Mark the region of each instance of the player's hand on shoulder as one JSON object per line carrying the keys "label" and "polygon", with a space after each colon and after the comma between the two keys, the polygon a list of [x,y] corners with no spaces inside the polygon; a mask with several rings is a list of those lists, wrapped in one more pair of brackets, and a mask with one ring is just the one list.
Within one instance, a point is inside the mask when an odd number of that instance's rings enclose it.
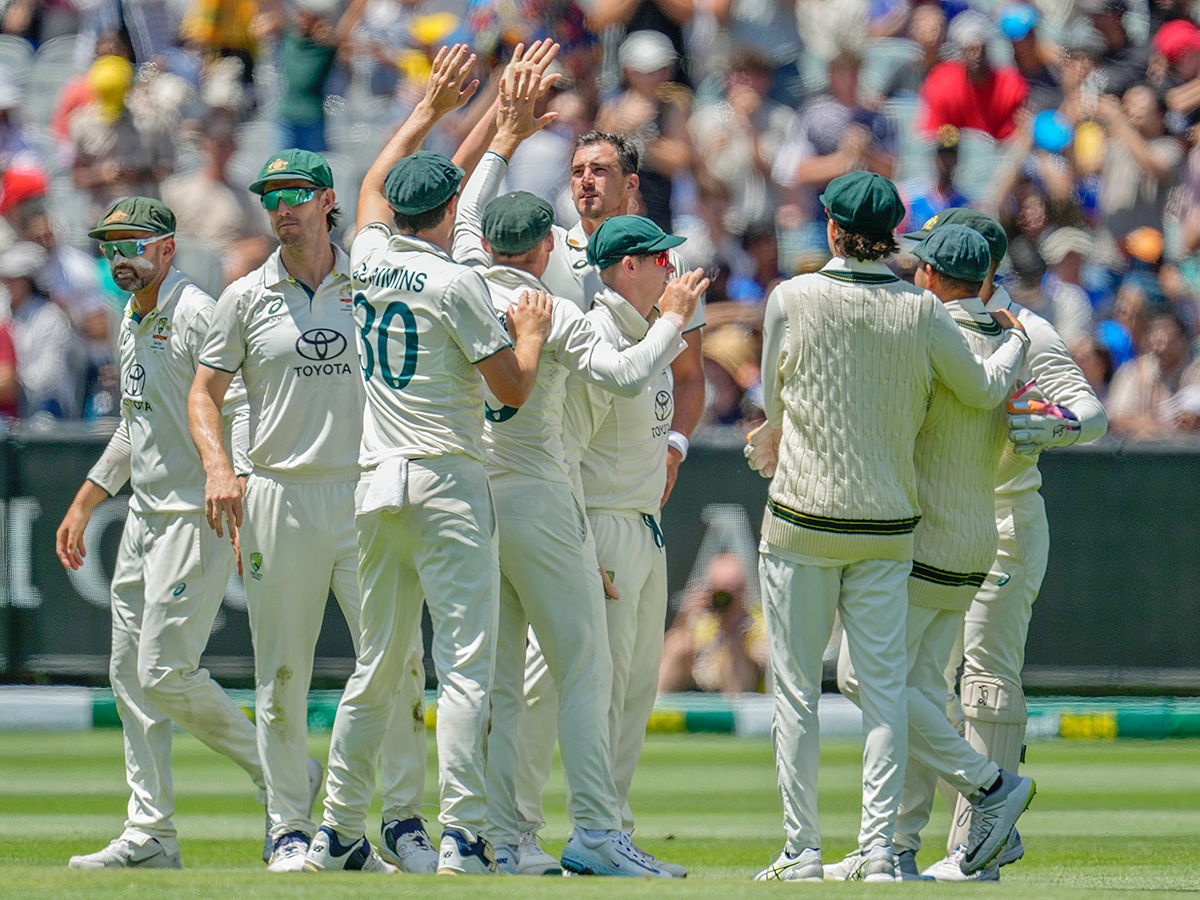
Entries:
{"label": "player's hand on shoulder", "polygon": [[543,341],[548,337],[551,325],[553,306],[552,300],[545,291],[526,291],[522,292],[517,304],[509,307],[506,320],[515,339],[526,335],[537,336]]}
{"label": "player's hand on shoulder", "polygon": [[698,268],[669,280],[658,303],[660,314],[665,315],[672,313],[681,316],[685,324],[692,318],[700,298],[710,285],[710,280],[704,276],[704,269]]}
{"label": "player's hand on shoulder", "polygon": [[1018,330],[1023,333],[1026,333],[1026,329],[1019,319],[1007,310],[999,309],[989,312],[993,319],[1001,328]]}

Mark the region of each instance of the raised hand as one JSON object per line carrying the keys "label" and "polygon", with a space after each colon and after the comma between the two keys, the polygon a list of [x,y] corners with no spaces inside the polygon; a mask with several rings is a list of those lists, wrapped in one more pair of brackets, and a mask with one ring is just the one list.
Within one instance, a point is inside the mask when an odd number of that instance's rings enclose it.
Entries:
{"label": "raised hand", "polygon": [[666,315],[672,313],[681,316],[684,325],[690,321],[701,297],[710,285],[710,279],[704,276],[704,269],[698,268],[670,280],[658,302],[659,314]]}
{"label": "raised hand", "polygon": [[436,115],[440,116],[466,105],[479,86],[478,79],[466,82],[476,57],[466,44],[457,44],[452,47],[442,47],[435,56],[423,101]]}

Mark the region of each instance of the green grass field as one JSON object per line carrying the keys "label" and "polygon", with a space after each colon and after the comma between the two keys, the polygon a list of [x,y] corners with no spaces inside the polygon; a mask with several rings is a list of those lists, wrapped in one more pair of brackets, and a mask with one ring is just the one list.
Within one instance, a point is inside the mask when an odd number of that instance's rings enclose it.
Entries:
{"label": "green grass field", "polygon": [[[0,896],[9,900],[56,898],[189,898],[323,900],[418,892],[424,898],[456,897],[507,898],[580,897],[706,896],[763,896],[798,891],[855,897],[871,894],[1010,897],[1090,897],[1102,892],[1152,896],[1200,890],[1200,741],[1049,742],[1031,745],[1026,770],[1038,780],[1039,794],[1020,825],[1028,853],[1020,863],[1004,868],[1002,885],[767,885],[748,880],[782,845],[781,814],[769,742],[728,737],[651,736],[634,787],[639,842],[652,852],[689,866],[692,877],[677,883],[596,879],[454,879],[406,876],[267,874],[260,861],[262,813],[247,778],[235,767],[185,734],[176,735],[174,773],[184,871],[78,872],[64,867],[69,855],[96,850],[121,831],[126,799],[119,730],[73,734],[0,734]],[[835,861],[854,847],[859,818],[860,750],[850,743],[825,747],[822,761],[821,808],[825,861]],[[557,852],[567,833],[561,777],[556,775],[546,801],[553,818],[545,833]],[[940,800],[919,861],[924,866],[940,857],[949,816]],[[310,752],[324,760],[328,736],[313,736]],[[435,768],[431,752],[428,784],[434,784]]]}

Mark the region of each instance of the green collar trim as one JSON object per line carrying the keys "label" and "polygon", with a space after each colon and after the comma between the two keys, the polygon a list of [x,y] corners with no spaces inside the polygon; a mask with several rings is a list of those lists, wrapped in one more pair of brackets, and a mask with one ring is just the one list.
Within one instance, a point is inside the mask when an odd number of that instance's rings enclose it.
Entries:
{"label": "green collar trim", "polygon": [[973,332],[988,336],[997,336],[1003,333],[1003,329],[994,321],[989,324],[980,322],[970,319],[957,319],[956,317],[955,321],[960,327]]}
{"label": "green collar trim", "polygon": [[886,274],[882,273],[861,272],[842,270],[823,270],[816,273],[839,282],[859,284],[878,285],[901,281],[898,277],[891,273]]}

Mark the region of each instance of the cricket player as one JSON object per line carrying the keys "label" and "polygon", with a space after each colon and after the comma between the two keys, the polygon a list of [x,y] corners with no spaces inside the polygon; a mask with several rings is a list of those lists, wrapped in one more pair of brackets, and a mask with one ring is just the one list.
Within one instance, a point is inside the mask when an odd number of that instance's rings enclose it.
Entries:
{"label": "cricket player", "polygon": [[760,573],[775,689],[773,735],[787,840],[778,858],[756,876],[759,880],[822,880],[816,795],[819,746],[817,707],[821,686],[821,656],[839,611],[858,675],[864,722],[863,810],[856,875],[869,882],[894,880],[893,834],[907,756],[905,620],[914,528],[919,518],[912,453],[936,378],[966,405],[986,409],[1002,402],[1023,359],[1028,340],[1010,315],[995,318],[1012,331],[988,361],[977,360],[953,319],[933,295],[901,282],[880,260],[897,249],[891,234],[905,212],[895,185],[874,173],[856,172],[833,180],[820,198],[829,215],[827,237],[834,257],[821,271],[787,280],[769,295],[764,326],[763,377],[767,423],[760,431],[778,432],[777,462],[762,530]]}
{"label": "cricket player", "polygon": [[[85,554],[84,536],[93,508],[130,480],[133,491],[112,580],[112,648],[110,678],[124,732],[126,776],[131,791],[124,833],[101,851],[70,858],[71,868],[182,868],[172,816],[175,810],[170,761],[173,726],[178,723],[207,745],[231,758],[248,773],[266,802],[266,787],[252,724],[199,663],[236,560],[231,541],[212,532],[204,522],[204,477],[200,459],[187,433],[187,398],[215,303],[171,263],[175,250],[173,212],[158,200],[132,196],[110,206],[89,236],[98,241],[118,286],[131,293],[119,331],[122,398],[120,423],[101,457],[89,473],[56,533],[57,555],[65,567],[78,570]],[[229,421],[244,395],[218,411],[215,438],[225,446]]]}
{"label": "cricket player", "polygon": [[483,382],[502,405],[519,409],[534,388],[541,348],[551,323],[548,297],[526,293],[505,317],[513,338],[497,318],[481,276],[448,257],[463,170],[441,154],[414,151],[442,115],[466,102],[479,84],[466,79],[474,58],[463,44],[438,51],[424,98],[366,174],[359,198],[358,231],[352,249],[359,361],[368,394],[360,457],[363,470],[355,497],[363,606],[360,654],[337,711],[331,744],[324,821],[307,855],[306,869],[385,869],[365,837],[365,815],[374,790],[374,773],[397,682],[402,677],[424,597],[434,626],[433,655],[439,683],[437,734],[442,835],[438,864],[439,874],[496,874],[492,850],[484,838],[486,738],[499,606],[499,568],[492,498],[482,460]]}
{"label": "cricket player", "polygon": [[[1037,462],[1042,449],[1096,440],[1105,433],[1108,421],[1103,407],[1054,328],[1044,319],[1012,301],[1004,287],[993,284],[995,271],[1007,252],[1007,238],[1000,224],[990,216],[965,208],[951,208],[930,219],[922,230],[905,236],[916,240],[947,224],[961,224],[980,232],[988,241],[993,262],[980,294],[988,311],[1009,311],[1025,325],[1031,342],[1026,364],[1030,378],[1008,405],[1009,443],[1000,461],[994,503],[999,539],[999,554],[966,613],[963,635],[964,667],[959,689],[966,736],[973,746],[1007,772],[1016,772],[1023,759],[1027,712],[1020,678],[1031,611],[1046,569],[1050,540]],[[960,800],[948,842],[948,856],[924,871],[938,880],[999,880],[999,866],[1017,861],[1025,851],[1016,829],[992,865],[966,876],[960,866],[969,837]],[[956,655],[946,669],[951,695],[959,660]]]}
{"label": "cricket player", "polygon": [[[219,299],[191,394],[192,432],[206,469],[208,515],[219,534],[224,520],[239,526],[255,658],[258,739],[273,813],[271,871],[299,871],[316,827],[311,818],[315,792],[306,767],[308,694],[315,651],[331,586],[358,648],[361,606],[357,577],[358,550],[354,528],[354,495],[365,397],[353,350],[355,335],[349,258],[328,239],[338,215],[332,175],[325,158],[309,151],[287,150],[269,157],[249,190],[260,196],[281,246],[260,268],[230,285]],[[396,865],[415,872],[433,872],[437,858],[419,817],[424,790],[425,732],[423,705],[424,673],[418,629],[412,629],[405,669],[394,685],[384,767],[382,850]],[[216,410],[236,372],[242,372],[250,398],[253,473],[235,470],[217,438]],[[244,524],[239,475],[246,475]]]}
{"label": "cricket player", "polygon": [[[909,724],[909,755],[895,836],[897,875],[903,880],[922,880],[915,862],[922,828],[929,822],[939,774],[968,800],[971,823],[961,871],[972,873],[984,869],[1001,850],[1017,818],[1024,812],[1036,789],[1031,779],[1004,771],[970,746],[945,716],[945,670],[962,628],[963,617],[996,554],[997,542],[993,505],[995,474],[1008,437],[1005,408],[972,409],[959,402],[941,383],[935,383],[932,400],[915,444],[917,498],[923,515],[914,530],[914,561],[908,581],[907,646],[907,704]],[[989,245],[981,234],[962,225],[948,225],[933,231],[913,250],[919,261],[915,284],[934,293],[957,323],[973,352],[986,358],[1005,340],[1000,328],[985,311],[979,292],[991,264]],[[846,642],[842,645],[837,676],[842,693],[857,702],[857,678]],[[844,862],[825,867],[827,877],[846,881],[863,858],[857,851]]]}

